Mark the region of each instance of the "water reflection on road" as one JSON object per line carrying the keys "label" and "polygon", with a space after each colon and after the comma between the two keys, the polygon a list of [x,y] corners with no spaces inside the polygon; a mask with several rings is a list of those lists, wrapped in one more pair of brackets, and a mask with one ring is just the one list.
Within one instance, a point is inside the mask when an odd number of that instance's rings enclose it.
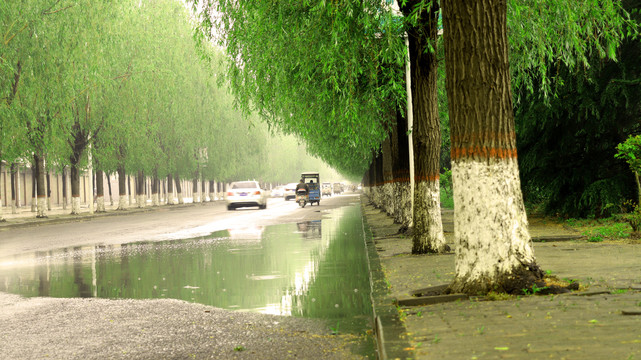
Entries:
{"label": "water reflection on road", "polygon": [[342,330],[350,327],[365,328],[371,315],[369,277],[363,239],[360,206],[351,206],[332,210],[323,220],[263,227],[248,227],[216,232],[206,236],[193,239],[134,243],[117,246],[98,246],[70,248],[0,259],[0,291],[29,296],[124,298],[142,299],[159,298],[174,298],[229,309],[238,309],[265,313],[340,320]]}

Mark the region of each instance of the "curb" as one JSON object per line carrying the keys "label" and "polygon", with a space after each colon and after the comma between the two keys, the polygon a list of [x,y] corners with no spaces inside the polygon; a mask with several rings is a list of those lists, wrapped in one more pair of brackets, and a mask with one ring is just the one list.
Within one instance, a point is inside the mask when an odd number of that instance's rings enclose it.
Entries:
{"label": "curb", "polygon": [[[378,359],[410,359],[414,358],[414,354],[406,337],[406,330],[400,319],[396,308],[395,299],[388,295],[387,284],[373,238],[370,226],[365,215],[363,213],[363,230],[370,275],[371,294],[373,313],[373,319]],[[361,212],[363,207],[361,202]]]}

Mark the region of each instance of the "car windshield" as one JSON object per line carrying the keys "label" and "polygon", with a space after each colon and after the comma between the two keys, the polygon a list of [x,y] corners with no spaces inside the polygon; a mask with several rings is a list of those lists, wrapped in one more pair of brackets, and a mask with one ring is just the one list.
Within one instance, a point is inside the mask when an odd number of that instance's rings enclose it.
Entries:
{"label": "car windshield", "polygon": [[234,189],[239,189],[256,188],[258,187],[255,182],[251,181],[248,181],[244,182],[238,182],[232,183],[231,188]]}

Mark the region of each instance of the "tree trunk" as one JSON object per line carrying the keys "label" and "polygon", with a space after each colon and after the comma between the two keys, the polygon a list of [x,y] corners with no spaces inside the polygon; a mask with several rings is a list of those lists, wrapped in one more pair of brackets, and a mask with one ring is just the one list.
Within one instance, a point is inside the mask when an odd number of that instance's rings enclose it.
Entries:
{"label": "tree trunk", "polygon": [[384,196],[383,185],[384,181],[383,180],[383,159],[382,152],[378,152],[376,155],[375,160],[375,200],[378,208],[384,209],[384,199],[383,194]]}
{"label": "tree trunk", "polygon": [[192,194],[193,202],[193,203],[197,203],[200,202],[199,197],[198,177],[198,171],[196,171],[192,183],[193,196]]}
{"label": "tree trunk", "polygon": [[71,194],[71,203],[72,207],[71,214],[79,214],[80,206],[80,187],[79,172],[78,165],[72,162],[70,167],[71,171],[70,170]]}
{"label": "tree trunk", "polygon": [[46,172],[46,187],[47,191],[46,192],[47,210],[50,211],[52,210],[51,199],[51,181],[50,172],[48,169]]}
{"label": "tree trunk", "polygon": [[127,175],[127,179],[126,183],[128,191],[128,205],[131,206],[132,206],[133,201],[133,197],[134,195],[131,188],[131,182],[130,175]]}
{"label": "tree trunk", "polygon": [[471,294],[486,293],[490,291],[521,293],[543,277],[543,273],[536,263],[527,226],[527,218],[522,198],[517,161],[516,141],[509,68],[506,16],[506,1],[480,0],[472,2],[463,0],[442,1],[447,88],[451,131],[452,176],[456,209],[454,217],[456,252],[456,272],[449,290]]}
{"label": "tree trunk", "polygon": [[174,199],[173,188],[172,179],[173,181],[171,174],[168,174],[167,177],[167,203],[169,205],[173,205],[174,203]]}
{"label": "tree trunk", "polygon": [[391,135],[383,142],[381,151],[382,165],[382,173],[383,179],[381,195],[382,206],[388,215],[393,215],[395,211],[393,197],[394,197],[393,190],[392,162],[391,143]]}
{"label": "tree trunk", "polygon": [[210,203],[214,201],[216,196],[215,189],[215,181],[210,179],[209,184]]}
{"label": "tree trunk", "polygon": [[46,211],[46,195],[45,176],[44,161],[44,157],[40,155],[34,154],[34,162],[37,175],[37,183],[36,187],[37,197],[37,218],[47,218]]}
{"label": "tree trunk", "polygon": [[16,204],[17,200],[17,187],[19,180],[17,177],[19,177],[18,166],[16,163],[12,163],[11,166],[11,198],[12,214],[16,214],[17,212]]}
{"label": "tree trunk", "polygon": [[[412,254],[439,253],[449,250],[444,238],[441,218],[439,176],[441,138],[440,137],[440,121],[438,113],[437,88],[437,62],[435,50],[430,50],[430,45],[435,49],[437,40],[438,22],[438,5],[434,2],[432,7],[424,10],[419,14],[421,19],[419,25],[408,29],[413,117],[414,119],[412,133],[413,137],[415,174],[413,220],[414,225]],[[417,1],[410,1],[401,8],[405,16],[409,16],[412,9]]]}
{"label": "tree trunk", "polygon": [[118,206],[117,210],[127,210],[128,202],[127,189],[128,181],[128,177],[125,173],[125,169],[124,166],[119,166],[117,170],[118,174],[119,196]]}
{"label": "tree trunk", "polygon": [[140,169],[136,178],[136,203],[138,208],[144,208],[146,203],[145,196],[145,179],[144,172]]}
{"label": "tree trunk", "polygon": [[409,142],[407,133],[408,129],[407,119],[402,112],[396,110],[396,122],[391,143],[392,161],[392,168],[394,188],[394,216],[395,222],[403,225],[401,229],[405,230],[413,225],[412,220],[412,204],[410,182]]}
{"label": "tree trunk", "polygon": [[67,166],[63,166],[62,171],[62,206],[63,210],[67,209],[68,196],[67,185]]}
{"label": "tree trunk", "polygon": [[159,206],[160,204],[159,192],[160,182],[157,175],[157,171],[155,171],[153,176],[152,179],[152,186],[151,190],[152,198],[152,206]]}
{"label": "tree trunk", "polygon": [[110,173],[106,174],[108,189],[109,196],[110,198],[111,205],[113,208],[114,203],[112,191],[111,181],[110,178]]}
{"label": "tree trunk", "polygon": [[36,212],[37,206],[36,190],[37,186],[38,171],[37,164],[34,162],[31,169],[32,169],[32,195],[31,208],[31,212]]}
{"label": "tree trunk", "polygon": [[178,204],[184,204],[184,202],[182,194],[182,184],[181,184],[179,176],[176,174],[174,176],[175,181],[176,189],[178,200]]}
{"label": "tree trunk", "polygon": [[201,188],[200,186],[201,192],[201,201],[202,203],[206,202],[207,196],[207,191],[206,193],[207,188],[206,186],[207,182],[203,179],[201,179]]}
{"label": "tree trunk", "polygon": [[97,207],[96,212],[106,212],[105,208],[104,189],[104,172],[101,170],[96,170],[96,201]]}

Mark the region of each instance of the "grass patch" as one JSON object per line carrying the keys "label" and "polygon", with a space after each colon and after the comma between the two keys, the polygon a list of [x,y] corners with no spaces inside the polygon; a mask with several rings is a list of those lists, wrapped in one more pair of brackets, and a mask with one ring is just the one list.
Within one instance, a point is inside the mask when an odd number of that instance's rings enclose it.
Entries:
{"label": "grass patch", "polygon": [[629,223],[620,216],[614,216],[609,218],[597,219],[567,219],[566,224],[582,233],[586,238],[588,242],[598,242],[614,240],[621,240],[628,239],[633,230]]}

